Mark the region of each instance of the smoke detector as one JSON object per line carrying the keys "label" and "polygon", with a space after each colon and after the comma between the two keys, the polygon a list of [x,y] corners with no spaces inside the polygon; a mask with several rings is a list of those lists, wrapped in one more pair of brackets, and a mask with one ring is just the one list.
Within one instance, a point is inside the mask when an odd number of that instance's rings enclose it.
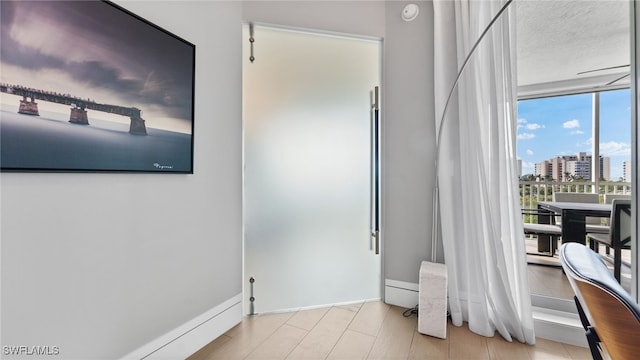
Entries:
{"label": "smoke detector", "polygon": [[409,4],[404,7],[404,8],[401,15],[402,19],[407,22],[414,20],[418,15],[419,13],[419,9],[418,5],[414,4]]}

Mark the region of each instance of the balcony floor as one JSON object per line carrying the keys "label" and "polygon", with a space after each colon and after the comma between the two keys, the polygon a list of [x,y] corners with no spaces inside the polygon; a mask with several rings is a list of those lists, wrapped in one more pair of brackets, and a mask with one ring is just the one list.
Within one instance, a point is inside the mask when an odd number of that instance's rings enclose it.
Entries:
{"label": "balcony floor", "polygon": [[[574,294],[568,280],[562,271],[557,253],[553,257],[549,256],[535,255],[527,255],[528,264],[529,285],[532,294],[536,294],[567,299],[573,299]],[[629,292],[631,288],[630,261],[630,250],[622,250],[621,282],[624,289]],[[613,273],[613,258],[606,255],[604,246],[600,246],[599,252],[612,273]],[[537,252],[537,240],[534,238],[525,240],[528,254]]]}

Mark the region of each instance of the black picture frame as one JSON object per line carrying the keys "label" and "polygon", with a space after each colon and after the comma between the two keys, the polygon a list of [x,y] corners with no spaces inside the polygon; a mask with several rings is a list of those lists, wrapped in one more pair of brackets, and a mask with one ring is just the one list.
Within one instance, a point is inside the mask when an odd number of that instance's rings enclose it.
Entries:
{"label": "black picture frame", "polygon": [[193,174],[195,73],[195,45],[109,1],[18,1],[2,0],[0,12],[0,166],[2,172],[116,172]]}

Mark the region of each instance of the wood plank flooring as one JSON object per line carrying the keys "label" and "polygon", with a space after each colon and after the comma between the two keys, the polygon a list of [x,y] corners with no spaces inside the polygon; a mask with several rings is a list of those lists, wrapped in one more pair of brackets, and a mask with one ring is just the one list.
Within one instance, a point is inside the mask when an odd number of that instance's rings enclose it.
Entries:
{"label": "wood plank flooring", "polygon": [[408,317],[402,316],[405,309],[375,301],[358,304],[286,313],[268,314],[245,317],[242,322],[192,355],[188,360],[209,360],[258,359],[262,360],[291,359],[341,359],[345,360],[362,359],[422,359],[426,360],[445,359],[536,359],[591,359],[588,348],[578,347],[538,338],[535,346],[506,341],[499,335],[489,338],[473,334],[466,325],[456,327],[449,323],[447,339],[440,339],[420,334],[417,330],[417,318],[414,314]]}

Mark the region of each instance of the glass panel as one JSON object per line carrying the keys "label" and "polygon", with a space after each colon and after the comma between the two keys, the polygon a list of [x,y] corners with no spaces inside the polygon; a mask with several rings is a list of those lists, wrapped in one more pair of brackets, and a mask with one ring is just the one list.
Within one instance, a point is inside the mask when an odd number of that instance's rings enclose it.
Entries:
{"label": "glass panel", "polygon": [[[592,133],[593,105],[594,97],[591,93],[524,100],[518,103],[519,120],[518,143],[518,157],[522,160],[521,193],[521,203],[523,208],[536,209],[538,201],[554,201],[553,194],[559,192],[584,193],[599,193],[599,203],[610,203],[613,198],[630,198],[631,191],[630,176],[630,94],[628,89],[600,92],[600,102],[599,137]],[[573,292],[558,266],[559,262],[555,253],[532,255],[540,250],[537,236],[531,234],[527,239],[531,291],[535,294],[569,299],[573,298]],[[600,174],[597,189],[592,177],[592,147],[594,138],[599,138]],[[626,290],[630,292],[630,250],[623,250],[622,283]],[[613,272],[612,252],[601,246],[601,252],[605,261],[609,260]],[[533,216],[525,216],[524,221],[535,223],[538,219]],[[602,225],[608,225],[608,219],[596,220]],[[559,224],[563,219],[557,218]]]}
{"label": "glass panel", "polygon": [[245,288],[250,289],[249,278],[253,277],[254,311],[260,312],[318,306],[380,297],[381,259],[375,255],[371,235],[371,93],[380,81],[380,42],[256,26],[254,32],[253,54],[256,61],[250,62],[249,26],[244,28],[243,84],[244,134]]}
{"label": "glass panel", "polygon": [[[631,172],[632,168],[631,155],[631,116],[630,109],[631,96],[629,88],[624,90],[601,92],[600,97],[599,150],[601,158],[601,179],[606,180],[599,185],[602,196],[602,202],[610,204],[614,199],[624,199],[631,200]],[[624,289],[631,293],[631,249],[621,249],[621,276],[620,281]],[[621,220],[619,232],[620,239],[630,238],[631,224],[628,217],[623,216],[627,213],[623,212],[619,216]],[[614,251],[600,244],[598,250],[607,265],[613,272],[614,256]]]}
{"label": "glass panel", "polygon": [[[524,68],[530,70],[517,80],[524,97],[537,96],[541,98],[519,101],[518,156],[521,162],[520,194],[523,207],[536,207],[537,201],[552,200],[554,192],[597,192],[601,203],[609,202],[613,193],[625,195],[632,192],[631,177],[625,178],[625,156],[630,159],[629,145],[631,140],[630,92],[625,88],[629,83],[628,69],[629,59],[629,2],[518,2],[519,17],[518,44],[530,44],[529,51],[518,51],[519,73]],[[541,299],[553,301],[553,305],[536,305],[558,309],[557,304],[575,308],[572,301],[568,301],[573,295],[566,278],[558,267],[557,256],[530,256],[529,276],[533,303]],[[595,162],[601,166],[597,184],[588,172],[596,164],[579,159],[581,153],[590,158],[596,149],[593,145],[596,139],[602,159]],[[593,126],[591,112],[595,95],[588,91],[600,91],[599,101],[600,113],[599,126]],[[543,29],[538,21],[529,21],[533,16],[541,16],[547,20]],[[538,251],[535,237],[531,237],[529,251]],[[537,221],[536,217],[524,216],[524,222]],[[615,27],[597,25],[613,23],[611,18],[616,18]],[[580,29],[580,41],[575,40],[575,29]],[[563,161],[562,156],[575,156],[576,159]],[[544,39],[544,45],[537,46],[536,40]],[[581,41],[592,46],[574,46]],[[625,279],[622,286],[630,291]],[[580,53],[588,48],[590,53]],[[607,220],[600,220],[603,226]]]}
{"label": "glass panel", "polygon": [[[610,159],[604,162],[601,171],[601,177],[608,181],[630,184],[632,167],[631,158],[631,124],[630,105],[631,97],[629,88],[623,90],[602,92],[600,95],[600,143],[599,147],[601,156]],[[609,187],[606,192],[624,193],[624,188]]]}

